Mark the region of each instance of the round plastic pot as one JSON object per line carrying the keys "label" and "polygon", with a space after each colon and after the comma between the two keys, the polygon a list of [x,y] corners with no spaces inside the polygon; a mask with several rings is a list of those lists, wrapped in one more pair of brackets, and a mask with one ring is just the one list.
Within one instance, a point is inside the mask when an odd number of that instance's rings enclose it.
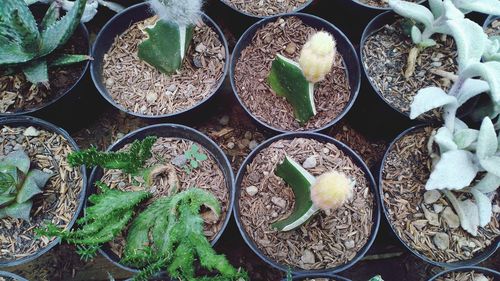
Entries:
{"label": "round plastic pot", "polygon": [[492,15],[488,16],[484,22],[483,27],[484,31],[485,30],[496,20],[500,20],[500,17],[498,16],[497,16]]}
{"label": "round plastic pot", "polygon": [[[389,7],[381,7],[373,6],[363,3],[359,0],[351,0],[347,1],[349,2],[360,8],[373,11],[381,12],[393,10]],[[421,4],[427,0],[420,0],[415,3]]]}
{"label": "round plastic pot", "polygon": [[[290,268],[292,275],[305,276],[309,276],[319,274],[334,274],[346,270],[358,262],[367,252],[375,240],[380,224],[380,202],[374,179],[369,169],[360,157],[353,150],[343,143],[335,139],[325,135],[317,133],[305,132],[297,132],[278,135],[273,137],[262,143],[249,154],[241,166],[238,172],[235,185],[236,187],[234,199],[234,208],[233,208],[235,220],[239,230],[246,244],[264,261],[273,267],[282,271],[287,272]],[[239,198],[241,194],[242,187],[241,186],[243,178],[247,171],[247,167],[261,151],[271,145],[271,144],[280,140],[291,140],[297,138],[301,138],[312,139],[320,142],[333,144],[351,158],[355,164],[361,168],[370,186],[369,187],[374,197],[373,207],[374,205],[373,216],[373,226],[369,237],[365,245],[359,251],[351,261],[332,268],[317,270],[308,270],[296,268],[291,268],[287,265],[276,262],[264,254],[255,243],[246,231],[243,225],[239,208]]]}
{"label": "round plastic pot", "polygon": [[[211,242],[212,246],[216,244],[224,231],[230,219],[233,206],[234,190],[234,175],[229,160],[219,146],[209,138],[203,134],[193,129],[186,126],[174,124],[159,124],[145,127],[132,132],[126,135],[108,148],[107,151],[116,151],[135,140],[141,140],[148,136],[166,137],[183,139],[195,142],[205,148],[216,161],[223,173],[226,185],[229,190],[229,199],[227,213],[221,230],[214,238]],[[120,263],[120,259],[116,254],[111,251],[107,243],[100,248],[99,252],[115,265],[127,271],[137,273],[139,269],[126,266]],[[96,192],[94,183],[103,177],[103,168],[93,168],[90,178],[87,197]]]}
{"label": "round plastic pot", "polygon": [[[305,278],[325,278],[332,279],[338,281],[351,281],[351,280],[344,277],[332,274],[309,274],[305,275],[298,275],[292,278],[293,281],[303,281],[307,279]],[[282,281],[287,281],[287,279],[283,279]]]}
{"label": "round plastic pot", "polygon": [[[56,133],[64,137],[68,142],[74,151],[80,150],[76,143],[65,130],[50,123],[40,119],[28,116],[13,116],[15,117],[4,118],[0,118],[0,128],[4,126],[15,127],[23,126],[24,127],[34,126],[48,131]],[[33,261],[49,251],[55,246],[60,243],[60,238],[56,238],[45,247],[33,254],[16,260],[6,261],[0,261],[0,267],[9,267],[16,266]],[[86,169],[82,166],[80,170],[82,177],[82,187],[78,201],[76,211],[66,229],[71,229],[77,219],[78,215],[83,207],[85,199],[87,183]]]}
{"label": "round plastic pot", "polygon": [[[500,246],[500,237],[497,237],[495,241],[481,253],[468,260],[449,263],[433,261],[410,246],[398,235],[396,230],[391,222],[389,212],[382,199],[381,204],[382,211],[386,220],[390,226],[395,237],[414,255],[428,263],[439,267],[456,269],[456,268],[473,266],[484,261],[493,255]],[[399,134],[389,146],[384,155],[379,172],[378,184],[379,188],[378,193],[378,198],[384,198],[383,183],[383,177],[384,167],[389,153],[398,141],[408,134],[414,131],[429,125],[422,124],[422,125],[415,126],[408,129]]]}
{"label": "round plastic pot", "polygon": [[255,22],[255,21],[266,18],[270,18],[277,17],[290,13],[297,13],[305,9],[309,6],[315,1],[313,0],[308,0],[303,4],[294,10],[290,12],[280,13],[269,16],[261,16],[249,13],[250,12],[243,11],[238,9],[232,5],[228,3],[228,0],[219,0],[219,2],[223,3],[223,4],[231,9],[244,17],[249,18]]}
{"label": "round plastic pot", "polygon": [[497,271],[490,269],[481,267],[471,266],[467,266],[465,267],[460,267],[443,271],[429,279],[429,281],[434,281],[441,277],[445,277],[448,273],[457,272],[466,272],[473,271],[478,273],[482,273],[491,277],[494,277],[494,280],[500,280],[500,273]]}
{"label": "round plastic pot", "polygon": [[168,114],[154,115],[148,115],[134,112],[125,108],[117,103],[110,95],[104,84],[103,73],[104,56],[110,49],[116,37],[123,33],[133,24],[137,22],[142,21],[155,15],[154,14],[147,3],[141,3],[130,7],[122,11],[109,20],[99,33],[92,49],[92,54],[93,60],[90,67],[90,72],[95,86],[101,95],[112,105],[122,111],[134,116],[154,120],[163,119],[162,121],[170,120],[171,121],[177,118],[186,118],[184,119],[201,118],[199,114],[194,114],[202,109],[202,106],[206,105],[210,99],[220,92],[227,73],[229,62],[229,52],[226,39],[217,24],[210,18],[204,14],[202,16],[203,21],[216,33],[225,50],[225,59],[224,71],[216,86],[206,98],[190,108],[184,109],[178,112]]}
{"label": "round plastic pot", "polygon": [[28,280],[18,275],[8,272],[4,271],[0,271],[0,277],[8,278],[12,278],[13,279],[16,281],[28,281]]}
{"label": "round plastic pot", "polygon": [[[82,84],[89,65],[90,61],[85,61],[80,64],[84,64],[83,70],[78,78],[72,86],[71,86],[65,91],[49,101],[32,108],[20,111],[9,113],[0,113],[0,118],[7,117],[25,115],[32,115],[52,121],[56,120],[61,116],[57,116],[57,112],[62,109],[69,107],[72,101],[76,100],[78,96],[89,90]],[[86,55],[91,55],[90,51],[89,34],[85,24],[80,23],[73,34],[73,36],[77,35],[82,37],[86,41],[86,45],[88,46]],[[31,9],[34,15],[40,15],[40,18],[43,17],[44,13],[48,6],[43,4],[35,4],[30,6]]]}
{"label": "round plastic pot", "polygon": [[317,29],[326,31],[333,35],[336,41],[336,46],[337,50],[342,56],[344,61],[344,65],[347,72],[348,81],[351,89],[350,96],[348,103],[339,115],[321,128],[305,131],[308,132],[319,132],[328,129],[343,118],[353,105],[358,95],[360,86],[360,68],[357,54],[352,44],[342,31],[332,24],[325,20],[316,16],[302,13],[292,13],[263,19],[251,26],[240,38],[233,51],[230,67],[230,80],[234,95],[245,111],[262,130],[272,133],[286,133],[291,132],[278,128],[276,128],[258,119],[246,106],[239,95],[234,77],[235,73],[236,64],[240,57],[243,50],[250,44],[256,32],[268,23],[277,21],[278,18],[297,17],[306,25]]}

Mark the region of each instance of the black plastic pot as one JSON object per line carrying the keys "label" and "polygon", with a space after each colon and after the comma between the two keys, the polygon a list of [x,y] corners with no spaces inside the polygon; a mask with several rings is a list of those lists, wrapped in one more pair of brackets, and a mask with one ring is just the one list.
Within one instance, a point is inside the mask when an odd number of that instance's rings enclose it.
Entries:
{"label": "black plastic pot", "polygon": [[28,280],[22,277],[12,273],[4,271],[0,271],[0,277],[8,278],[12,278],[15,281],[28,281]]}
{"label": "black plastic pot", "polygon": [[[369,169],[357,153],[343,143],[329,136],[317,133],[297,132],[278,135],[273,137],[262,143],[249,154],[242,164],[237,174],[235,186],[236,186],[234,204],[233,210],[236,223],[241,234],[246,243],[260,258],[273,267],[285,272],[291,269],[292,275],[305,276],[309,276],[317,274],[323,275],[337,273],[346,270],[362,259],[373,243],[377,235],[380,224],[380,205],[379,194],[376,189],[375,181]],[[241,184],[248,166],[261,151],[269,146],[273,143],[280,140],[290,140],[296,138],[307,138],[326,143],[331,143],[348,155],[363,171],[370,185],[370,190],[373,194],[374,198],[373,225],[368,241],[366,243],[352,260],[344,264],[331,268],[319,270],[307,270],[295,268],[291,268],[286,265],[278,263],[265,255],[258,247],[245,230],[240,217],[239,202],[239,198],[241,194]]]}
{"label": "black plastic pot", "polygon": [[497,16],[491,15],[489,16],[488,16],[484,22],[483,26],[483,30],[484,28],[485,30],[496,20],[500,20],[500,16]]}
{"label": "black plastic pot", "polygon": [[468,267],[460,267],[452,269],[446,270],[440,273],[429,279],[429,281],[434,281],[441,277],[443,277],[449,273],[456,272],[464,272],[473,271],[478,273],[482,273],[490,277],[494,277],[494,280],[500,280],[500,273],[497,271],[491,269],[480,267],[470,266],[466,266]]}
{"label": "black plastic pot", "polygon": [[[65,138],[71,146],[74,151],[78,151],[79,147],[76,143],[66,131],[50,123],[40,119],[28,116],[13,116],[15,117],[4,118],[0,118],[0,128],[6,125],[12,127],[23,126],[27,127],[32,126],[41,128],[48,131],[57,133]],[[60,238],[57,238],[49,243],[45,248],[41,249],[36,253],[32,255],[24,257],[20,259],[9,261],[0,261],[0,267],[10,267],[19,265],[30,262],[36,259],[51,250],[55,246],[60,243]],[[66,229],[71,229],[77,219],[78,215],[83,207],[86,193],[87,179],[85,167],[81,166],[82,184],[82,189],[79,197],[76,211]]]}
{"label": "black plastic pot", "polygon": [[271,22],[275,22],[278,18],[297,17],[303,21],[306,25],[329,32],[335,38],[337,51],[342,55],[347,73],[348,80],[351,90],[351,94],[349,102],[339,115],[324,126],[320,128],[308,131],[309,132],[317,132],[325,130],[332,126],[343,118],[353,105],[358,95],[360,84],[360,68],[357,54],[353,46],[344,33],[332,24],[325,20],[316,16],[302,13],[287,14],[266,18],[254,24],[245,32],[239,40],[233,51],[230,67],[230,76],[233,92],[238,101],[245,111],[261,129],[269,132],[278,133],[285,133],[289,132],[282,129],[276,128],[258,119],[245,105],[239,96],[234,78],[236,64],[242,52],[251,42],[253,37],[258,30],[265,25]]}
{"label": "black plastic pot", "polygon": [[[298,275],[292,278],[293,281],[302,281],[307,279],[305,278],[327,278],[338,281],[351,281],[351,280],[344,277],[332,274],[307,274],[305,275]],[[281,280],[284,281],[288,281],[285,279]]]}
{"label": "black plastic pot", "polygon": [[456,268],[473,266],[484,261],[493,255],[500,246],[500,237],[498,237],[492,244],[479,254],[468,260],[449,263],[433,261],[413,248],[399,237],[396,230],[391,222],[389,213],[383,201],[384,196],[383,187],[383,169],[389,153],[398,141],[409,133],[427,126],[429,126],[425,124],[412,127],[404,131],[397,136],[394,141],[390,144],[385,153],[382,161],[379,173],[378,184],[379,188],[378,193],[378,198],[382,198],[380,203],[386,220],[390,226],[393,233],[402,244],[414,255],[428,263],[439,267],[456,269]]}
{"label": "black plastic pot", "polygon": [[[212,246],[216,244],[224,231],[230,219],[233,206],[234,196],[234,175],[229,160],[217,144],[205,135],[189,127],[175,124],[159,124],[145,127],[132,132],[126,135],[108,148],[107,151],[116,151],[135,140],[142,139],[148,136],[167,137],[177,138],[189,140],[198,143],[203,147],[213,156],[224,175],[225,181],[229,189],[229,202],[226,217],[222,229],[214,238],[211,242]],[[115,265],[127,271],[137,273],[138,269],[126,266],[119,262],[120,259],[109,247],[107,243],[98,251],[105,257]],[[96,189],[94,183],[103,177],[103,168],[94,168],[90,177],[87,196],[95,193]]]}
{"label": "black plastic pot", "polygon": [[[9,113],[0,113],[0,117],[7,117],[25,115],[33,115],[54,121],[52,117],[57,114],[57,111],[66,107],[80,95],[85,90],[81,85],[87,71],[90,61],[80,63],[85,65],[82,72],[76,82],[63,93],[45,103],[41,104],[36,107],[20,111]],[[86,55],[91,55],[90,51],[89,34],[85,24],[80,23],[72,36],[81,36],[86,41],[88,46]],[[43,4],[35,4],[30,6],[30,9],[35,16],[43,17],[44,13],[48,6]]]}
{"label": "black plastic pot", "polygon": [[203,14],[202,18],[205,24],[215,31],[219,39],[222,43],[225,49],[225,56],[226,58],[223,75],[210,95],[196,105],[191,108],[185,109],[175,113],[158,115],[147,115],[133,112],[116,103],[109,94],[103,82],[102,72],[103,68],[103,61],[104,55],[108,52],[116,37],[126,31],[132,24],[154,16],[154,14],[147,3],[140,3],[124,10],[109,20],[99,33],[94,44],[92,51],[92,55],[94,59],[91,64],[90,70],[93,82],[100,93],[110,104],[122,111],[138,117],[154,120],[162,119],[167,120],[172,120],[172,118],[182,116],[190,116],[190,118],[197,116],[194,112],[204,105],[215,95],[221,91],[222,85],[226,76],[229,63],[229,52],[226,39],[217,24],[210,18],[207,15]]}
{"label": "black plastic pot", "polygon": [[309,6],[315,1],[313,0],[307,0],[306,2],[296,9],[290,12],[280,13],[269,16],[262,16],[249,13],[245,11],[242,11],[233,6],[234,5],[229,4],[227,0],[220,0],[218,1],[222,3],[233,10],[240,14],[253,19],[255,21],[266,18],[270,18],[283,15],[290,13],[296,13],[300,12],[305,9]]}

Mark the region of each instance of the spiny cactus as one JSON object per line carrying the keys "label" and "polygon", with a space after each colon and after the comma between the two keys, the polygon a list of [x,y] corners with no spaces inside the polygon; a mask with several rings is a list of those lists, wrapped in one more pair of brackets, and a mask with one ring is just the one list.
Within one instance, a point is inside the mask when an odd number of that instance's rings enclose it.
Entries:
{"label": "spiny cactus", "polygon": [[314,83],[320,82],[331,70],[336,52],[335,42],[332,36],[326,32],[322,31],[311,36],[302,49],[298,63],[279,54],[273,62],[271,68],[267,81],[272,89],[277,95],[285,97],[288,102],[293,106],[294,111],[294,115],[300,125],[304,124],[317,113],[314,102]]}
{"label": "spiny cactus", "polygon": [[323,174],[316,178],[291,158],[286,156],[284,160],[276,169],[275,174],[280,177],[291,187],[295,197],[295,206],[291,215],[285,219],[273,223],[272,227],[280,231],[289,231],[299,227],[306,222],[320,210],[336,209],[340,207],[352,197],[355,183],[348,178],[345,174],[335,171],[331,171]]}
{"label": "spiny cactus", "polygon": [[40,193],[52,174],[46,173],[36,169],[30,169],[30,160],[28,155],[22,150],[17,150],[10,153],[0,160],[0,218],[8,217],[17,218],[29,221],[30,213],[32,206],[32,197]]}
{"label": "spiny cactus", "polygon": [[78,0],[73,7],[66,15],[59,19],[59,13],[55,3],[52,3],[45,15],[39,27],[24,0],[3,0],[0,9],[0,67],[17,67],[21,69],[29,81],[35,84],[42,83],[48,87],[48,67],[65,65],[89,59],[89,56],[79,55],[64,55],[63,59],[59,58],[52,61],[47,61],[46,56],[50,54],[59,47],[65,44],[71,37],[78,25],[83,14],[85,6],[87,0]]}
{"label": "spiny cactus", "polygon": [[193,36],[194,26],[201,16],[202,0],[187,0],[183,1],[165,0],[150,0],[149,4],[158,17],[155,21],[142,29],[147,38],[138,46],[138,57],[165,74],[169,74],[173,73],[181,67],[184,58],[191,42]]}

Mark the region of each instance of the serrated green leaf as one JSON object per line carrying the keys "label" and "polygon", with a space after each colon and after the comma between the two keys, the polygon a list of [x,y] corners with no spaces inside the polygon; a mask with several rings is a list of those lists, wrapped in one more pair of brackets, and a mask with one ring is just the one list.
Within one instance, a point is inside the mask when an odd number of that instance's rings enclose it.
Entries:
{"label": "serrated green leaf", "polygon": [[32,208],[32,201],[26,201],[28,202],[20,203],[15,203],[3,208],[0,208],[0,218],[10,217],[15,218],[22,219],[26,221],[29,221],[31,208]]}
{"label": "serrated green leaf", "polygon": [[49,179],[53,175],[41,171],[36,169],[34,169],[27,174],[22,186],[18,192],[16,199],[17,203],[23,203],[31,199],[35,195],[41,193],[43,188]]}
{"label": "serrated green leaf", "polygon": [[92,59],[92,57],[85,55],[84,55],[65,54],[60,56],[54,60],[50,62],[50,66],[52,67],[56,67],[69,65],[73,64],[78,63]]}
{"label": "serrated green leaf", "polygon": [[[16,174],[8,173],[0,171],[0,194],[9,193],[13,189],[15,189],[17,179],[17,175]],[[17,170],[17,168],[15,168],[13,169]]]}
{"label": "serrated green leaf", "polygon": [[441,190],[446,189],[461,189],[470,185],[476,176],[479,169],[473,160],[473,155],[471,152],[463,150],[452,150],[454,151],[449,151],[442,154],[440,159],[434,167],[428,180],[425,186],[427,190],[432,190],[437,189]]}
{"label": "serrated green leaf", "polygon": [[50,4],[50,5],[40,25],[41,30],[43,31],[55,23],[60,16],[60,12],[58,4],[56,1],[55,1]]}
{"label": "serrated green leaf", "polygon": [[10,203],[14,202],[16,198],[16,196],[14,195],[0,195],[0,207],[4,207],[2,206],[7,205]]}
{"label": "serrated green leaf", "polygon": [[42,83],[43,84],[48,85],[49,78],[48,75],[48,68],[47,63],[45,59],[38,59],[22,67],[22,70],[25,76],[28,81],[34,84]]}

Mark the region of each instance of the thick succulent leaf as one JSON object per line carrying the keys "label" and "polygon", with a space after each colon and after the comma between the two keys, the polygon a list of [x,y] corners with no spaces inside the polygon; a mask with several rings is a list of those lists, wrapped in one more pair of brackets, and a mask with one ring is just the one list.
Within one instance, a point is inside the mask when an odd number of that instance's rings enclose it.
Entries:
{"label": "thick succulent leaf", "polygon": [[440,159],[435,166],[425,186],[427,190],[432,190],[437,189],[441,190],[446,189],[461,189],[470,185],[474,179],[479,169],[479,167],[474,163],[473,158],[474,155],[471,152],[463,150],[452,150],[454,151],[449,151],[442,154]]}
{"label": "thick succulent leaf", "polygon": [[500,1],[496,0],[452,0],[455,5],[460,9],[466,12],[478,12],[486,14],[495,15],[500,16]]}
{"label": "thick succulent leaf", "polygon": [[[17,176],[15,172],[14,171],[14,176],[12,173],[0,171],[0,195],[9,196],[16,187],[17,181]],[[18,169],[12,166],[10,167],[13,167],[16,172],[17,170]],[[0,203],[0,205],[5,203]]]}
{"label": "thick succulent leaf", "polygon": [[479,214],[479,226],[483,227],[487,225],[490,221],[493,213],[492,212],[492,207],[490,199],[485,195],[479,191],[473,188],[472,190],[471,188],[471,194],[472,192]]}
{"label": "thick succulent leaf", "polygon": [[[98,10],[97,10],[99,3],[96,1],[92,2],[90,2],[86,4],[83,14],[81,18],[81,22],[85,23],[88,22],[93,19],[93,17],[97,14]],[[71,10],[75,4],[75,1],[63,0],[62,3],[62,8],[67,11]]]}
{"label": "thick succulent leaf", "polygon": [[55,49],[64,44],[69,40],[79,24],[84,11],[87,0],[77,0],[75,4],[71,10],[64,16],[59,20],[42,31],[42,47],[39,56],[44,56],[54,51]]}
{"label": "thick succulent leaf", "polygon": [[430,87],[419,90],[412,103],[410,107],[411,109],[410,118],[413,119],[424,113],[433,109],[441,107],[447,105],[456,104],[457,100],[455,97],[448,95],[445,91],[438,87]]}
{"label": "thick succulent leaf", "polygon": [[50,5],[40,25],[40,27],[42,31],[46,29],[48,27],[55,23],[60,16],[60,10],[57,2],[55,1],[50,4]]}
{"label": "thick succulent leaf", "polygon": [[500,177],[497,176],[491,173],[487,173],[473,188],[483,193],[489,193],[495,191],[500,185]]}
{"label": "thick succulent leaf", "polygon": [[422,41],[422,34],[420,30],[417,26],[414,25],[411,30],[411,36],[413,43],[418,44]]}
{"label": "thick succulent leaf", "polygon": [[461,226],[464,230],[468,232],[475,237],[477,235],[477,231],[479,224],[479,212],[478,208],[471,200],[467,200],[463,201],[458,200],[452,192],[448,190],[444,190],[443,192],[446,196],[453,206],[459,217]]}
{"label": "thick succulent leaf", "polygon": [[0,166],[13,166],[18,168],[21,172],[25,174],[28,173],[30,165],[30,159],[28,155],[22,150],[14,150],[2,159],[0,161]]}
{"label": "thick succulent leaf", "polygon": [[482,80],[470,78],[465,80],[465,81],[460,88],[457,97],[459,106],[463,105],[464,104],[469,100],[474,97],[482,93],[488,92],[490,89],[490,87],[488,83]]}
{"label": "thick succulent leaf", "polygon": [[[36,22],[30,10],[23,0],[3,0],[0,9],[0,21],[10,27],[9,31],[9,35],[11,38],[15,38],[14,42],[17,42],[25,53],[32,55],[36,54],[40,47],[40,36]],[[1,29],[0,34],[7,30]]]}
{"label": "thick succulent leaf", "polygon": [[479,132],[478,130],[470,129],[466,129],[457,130],[453,137],[454,141],[456,144],[458,149],[465,149],[467,148],[477,140]]}
{"label": "thick succulent leaf", "polygon": [[30,213],[32,206],[32,201],[28,201],[24,203],[15,203],[3,208],[0,208],[0,218],[10,217],[15,218],[22,219],[26,221],[29,221]]}
{"label": "thick succulent leaf", "polygon": [[434,16],[434,18],[439,18],[444,12],[443,4],[443,0],[429,0],[428,2],[430,9]]}
{"label": "thick succulent leaf", "polygon": [[48,85],[49,79],[48,74],[48,70],[47,61],[44,59],[38,59],[22,67],[22,70],[25,76],[28,81],[34,84],[42,83]]}
{"label": "thick succulent leaf", "polygon": [[47,182],[52,175],[41,171],[36,169],[29,171],[26,177],[22,186],[18,192],[16,199],[17,203],[23,203],[31,199],[35,195],[41,193],[42,191],[41,189],[45,186]]}
{"label": "thick succulent leaf", "polygon": [[467,78],[476,77],[480,77],[489,84],[490,92],[491,99],[496,103],[500,103],[500,62],[494,61],[488,61],[490,62],[478,63],[480,62],[469,65],[460,76]]}
{"label": "thick succulent leaf", "polygon": [[0,195],[0,207],[4,207],[2,206],[7,205],[15,201],[16,197],[15,195]]}
{"label": "thick succulent leaf", "polygon": [[451,150],[456,150],[458,147],[454,140],[453,134],[449,131],[449,129],[445,127],[440,127],[442,128],[439,128],[434,138],[434,140],[439,146],[441,154]]}
{"label": "thick succulent leaf", "polygon": [[99,4],[105,7],[106,7],[111,10],[118,13],[125,9],[124,8],[122,5],[110,1],[98,0]]}
{"label": "thick succulent leaf", "polygon": [[500,157],[498,156],[494,156],[483,159],[480,159],[480,163],[483,169],[490,173],[491,173],[499,177],[500,177]]}
{"label": "thick succulent leaf", "polygon": [[87,55],[65,54],[63,55],[62,55],[50,62],[50,66],[56,67],[59,66],[64,66],[73,64],[78,63],[92,59],[93,58]]}
{"label": "thick succulent leaf", "polygon": [[498,141],[494,126],[492,122],[489,118],[484,118],[482,123],[480,129],[477,142],[476,153],[480,160],[486,158],[493,156],[497,152],[498,148]]}
{"label": "thick succulent leaf", "polygon": [[415,3],[398,0],[389,0],[389,5],[394,11],[396,13],[406,18],[409,18],[423,24],[427,28],[431,28],[434,21],[434,16],[431,11],[424,6]]}

